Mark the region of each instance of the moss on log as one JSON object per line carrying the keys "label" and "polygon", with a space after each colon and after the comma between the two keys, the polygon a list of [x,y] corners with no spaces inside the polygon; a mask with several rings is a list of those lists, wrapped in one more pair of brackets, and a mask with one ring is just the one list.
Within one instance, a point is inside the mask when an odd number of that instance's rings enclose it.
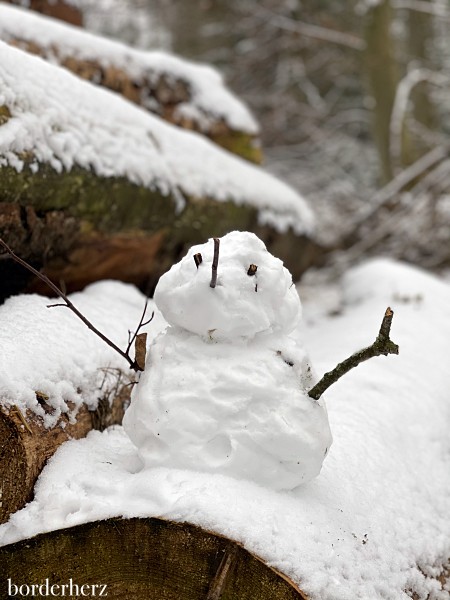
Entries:
{"label": "moss on log", "polygon": [[[68,584],[70,579],[79,586],[100,584],[106,585],[107,597],[116,600],[200,600],[306,600],[306,596],[287,578],[271,568],[258,558],[234,542],[186,523],[176,523],[153,518],[141,519],[111,519],[44,534],[28,540],[0,548],[0,596],[7,598],[7,578],[17,584],[41,584],[48,578],[50,584]],[[73,599],[83,596],[74,594]]]}
{"label": "moss on log", "polygon": [[[31,262],[56,282],[63,280],[69,292],[81,289],[87,284],[100,279],[111,278],[135,284],[150,294],[160,275],[184,255],[191,245],[202,242],[213,236],[219,237],[234,229],[254,231],[267,243],[269,250],[278,255],[297,279],[312,264],[317,261],[319,249],[309,238],[289,232],[283,235],[270,227],[258,225],[258,210],[248,205],[238,205],[232,201],[221,202],[207,198],[185,197],[186,205],[182,211],[177,210],[174,198],[159,191],[134,184],[125,178],[103,178],[76,166],[69,172],[58,173],[49,166],[42,163],[35,174],[27,164],[20,173],[11,167],[0,168],[0,235],[18,255]],[[0,299],[25,290],[48,292],[40,283],[31,279],[20,266],[11,264],[10,260],[3,257],[0,261]]]}
{"label": "moss on log", "polygon": [[[130,386],[122,385],[112,390],[99,391],[99,403],[96,411],[89,411],[84,404],[77,413],[75,422],[70,422],[68,416],[63,414],[56,426],[48,429],[44,427],[40,418],[30,412],[23,414],[13,405],[8,411],[0,406],[0,484],[1,488],[0,507],[0,523],[6,522],[10,514],[22,508],[32,498],[34,485],[46,462],[62,443],[70,439],[78,439],[86,436],[91,429],[102,430],[111,425],[121,423],[126,405],[130,398]],[[45,400],[42,396],[39,401],[44,408],[50,410],[45,404]]]}

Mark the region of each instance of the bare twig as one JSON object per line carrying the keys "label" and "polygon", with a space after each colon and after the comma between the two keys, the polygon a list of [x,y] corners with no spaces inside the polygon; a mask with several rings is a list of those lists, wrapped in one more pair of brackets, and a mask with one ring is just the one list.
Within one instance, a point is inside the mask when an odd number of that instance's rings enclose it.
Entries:
{"label": "bare twig", "polygon": [[214,253],[212,267],[212,275],[210,285],[211,289],[216,287],[217,279],[217,272],[219,257],[220,239],[218,238],[214,238]]}
{"label": "bare twig", "polygon": [[372,345],[355,353],[338,365],[331,371],[326,373],[322,378],[308,393],[311,398],[318,400],[325,391],[334,383],[353,368],[370,358],[382,355],[395,354],[399,354],[399,346],[390,340],[390,329],[394,313],[390,307],[387,307],[378,336]]}
{"label": "bare twig", "polygon": [[136,339],[139,333],[140,329],[148,324],[153,320],[154,316],[154,312],[152,312],[151,318],[144,322],[144,319],[146,314],[148,303],[148,297],[145,302],[144,308],[137,328],[135,332],[134,332],[132,336],[129,330],[129,339],[127,347],[125,352],[128,356],[133,343]]}
{"label": "bare twig", "polygon": [[201,253],[196,253],[194,256],[194,261],[196,265],[197,269],[198,269],[203,260],[202,257]]}
{"label": "bare twig", "polygon": [[[41,273],[24,260],[17,256],[7,244],[0,237],[0,246],[10,255],[13,260],[31,272],[42,281],[57,295],[64,300],[64,304],[60,304],[48,305],[49,308],[57,306],[64,306],[70,309],[86,326],[109,346],[122,356],[128,363],[130,367],[135,371],[143,371],[134,359],[133,361],[128,353],[131,345],[130,343],[126,352],[121,349],[94,326],[73,304],[63,291],[57,286],[45,275]],[[140,328],[146,324],[143,321],[147,304],[147,302],[142,317],[133,339],[134,340]]]}

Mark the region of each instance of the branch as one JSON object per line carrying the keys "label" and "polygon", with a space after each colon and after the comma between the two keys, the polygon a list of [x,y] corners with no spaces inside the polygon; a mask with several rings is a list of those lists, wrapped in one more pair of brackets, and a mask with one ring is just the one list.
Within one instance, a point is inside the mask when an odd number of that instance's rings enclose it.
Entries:
{"label": "branch", "polygon": [[219,257],[220,239],[218,238],[214,238],[214,253],[212,267],[212,275],[210,285],[211,289],[216,287],[217,279],[217,270]]}
{"label": "branch", "polygon": [[[55,304],[47,307],[65,306],[69,308],[86,326],[109,346],[118,353],[128,362],[130,367],[135,371],[143,371],[136,361],[131,359],[129,355],[129,351],[132,341],[129,343],[126,353],[121,349],[94,326],[73,304],[63,291],[57,286],[45,275],[41,273],[24,260],[17,256],[6,243],[0,237],[0,244],[13,260],[25,268],[32,273],[42,281],[57,295],[64,301],[64,304]],[[132,340],[136,338],[140,328],[152,320],[154,314],[147,323],[143,323],[147,302],[139,324]]]}
{"label": "branch", "polygon": [[432,2],[419,0],[396,0],[392,3],[393,9],[403,9],[420,12],[434,16],[446,20],[450,20],[450,14],[447,8],[443,6],[440,6]]}
{"label": "branch", "polygon": [[270,19],[270,23],[276,27],[282,29],[298,33],[304,36],[340,45],[357,50],[362,51],[366,49],[366,44],[364,40],[354,35],[297,20],[291,19],[283,15],[278,14],[266,8],[259,6],[257,10],[258,13]]}
{"label": "branch", "polygon": [[338,365],[331,371],[326,373],[322,378],[307,394],[312,398],[317,401],[327,389],[353,368],[370,358],[382,355],[395,354],[399,354],[399,347],[395,343],[391,341],[389,335],[394,313],[389,306],[385,313],[378,336],[372,345],[355,353]]}
{"label": "branch", "polygon": [[389,147],[390,157],[394,165],[397,175],[399,170],[398,166],[400,162],[403,141],[402,136],[404,124],[411,93],[415,86],[423,82],[428,82],[437,86],[448,86],[450,83],[450,79],[446,76],[425,68],[418,68],[416,69],[411,69],[399,83],[396,90],[394,102],[391,114],[389,130]]}

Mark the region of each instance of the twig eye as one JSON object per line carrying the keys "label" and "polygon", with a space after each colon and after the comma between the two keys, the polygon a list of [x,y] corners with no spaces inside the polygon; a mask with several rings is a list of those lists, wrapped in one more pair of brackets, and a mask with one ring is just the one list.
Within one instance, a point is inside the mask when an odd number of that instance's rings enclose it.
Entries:
{"label": "twig eye", "polygon": [[257,265],[253,264],[250,264],[249,269],[248,267],[247,275],[252,276],[254,276],[256,273],[258,268]]}
{"label": "twig eye", "polygon": [[194,261],[197,268],[198,269],[200,265],[203,261],[203,259],[201,253],[196,253],[193,258],[194,258]]}

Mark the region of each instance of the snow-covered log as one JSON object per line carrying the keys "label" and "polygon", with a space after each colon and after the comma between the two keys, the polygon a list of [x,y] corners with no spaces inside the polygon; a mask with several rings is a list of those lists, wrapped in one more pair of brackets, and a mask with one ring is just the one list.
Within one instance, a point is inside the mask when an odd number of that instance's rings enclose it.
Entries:
{"label": "snow-covered log", "polygon": [[[31,498],[34,484],[46,462],[63,442],[69,439],[83,437],[92,429],[102,430],[111,425],[121,423],[124,411],[129,402],[133,377],[125,361],[91,331],[65,307],[48,308],[49,298],[25,295],[8,299],[0,308],[0,488],[0,523],[6,521],[10,514],[23,507]],[[145,297],[133,287],[117,282],[101,282],[89,287],[83,293],[70,296],[73,303],[97,328],[123,348],[127,345],[128,331],[136,328],[145,303]],[[147,328],[149,344],[164,325],[164,321],[157,314]],[[148,309],[154,310],[151,301]]]}
{"label": "snow-covered log", "polygon": [[[225,151],[198,134],[179,129],[129,103],[118,95],[79,79],[64,69],[50,64],[6,44],[0,42],[0,182],[1,188],[0,235],[17,253],[41,266],[45,263],[45,272],[57,281],[63,278],[69,291],[81,288],[89,282],[104,278],[121,279],[145,287],[152,283],[194,243],[237,229],[254,230],[268,245],[269,249],[283,260],[296,278],[311,264],[314,245],[311,240],[314,222],[311,210],[299,194],[258,167]],[[14,279],[23,277],[22,272],[8,270],[8,279],[14,284],[8,293],[23,289],[23,282],[14,283]],[[1,269],[8,261],[1,260]]]}
{"label": "snow-covered log", "polygon": [[257,124],[248,110],[225,86],[220,75],[211,67],[192,63],[160,51],[149,52],[137,50],[118,42],[104,38],[19,8],[0,6],[0,39],[66,68],[80,77],[119,93],[132,102],[176,125],[202,133],[224,148],[254,162],[261,163],[261,152]]}
{"label": "snow-covered log", "polygon": [[[1,444],[0,467],[1,494],[0,513],[0,523],[5,522],[12,513],[18,510],[31,500],[34,485],[47,460],[61,444],[70,439],[78,439],[84,437],[92,429],[102,430],[109,426],[121,423],[125,405],[129,402],[131,387],[124,383],[118,386],[98,391],[100,397],[95,410],[89,410],[84,403],[72,420],[66,413],[56,425],[47,429],[40,418],[29,410],[24,413],[14,405],[5,410],[0,403],[0,436]],[[36,395],[37,400],[45,410],[52,410],[46,402],[47,397],[38,391]]]}
{"label": "snow-covered log", "polygon": [[0,548],[0,572],[9,576],[0,580],[0,595],[8,598],[8,584],[42,583],[44,595],[46,586],[59,585],[52,590],[62,596],[61,585],[66,584],[66,596],[83,597],[78,590],[84,585],[85,596],[100,597],[102,589],[109,598],[131,598],[138,600],[153,598],[168,600],[218,600],[222,598],[237,598],[249,600],[306,600],[306,596],[286,577],[268,566],[264,562],[237,543],[195,526],[152,518],[140,519],[110,519],[45,534],[33,539]]}

